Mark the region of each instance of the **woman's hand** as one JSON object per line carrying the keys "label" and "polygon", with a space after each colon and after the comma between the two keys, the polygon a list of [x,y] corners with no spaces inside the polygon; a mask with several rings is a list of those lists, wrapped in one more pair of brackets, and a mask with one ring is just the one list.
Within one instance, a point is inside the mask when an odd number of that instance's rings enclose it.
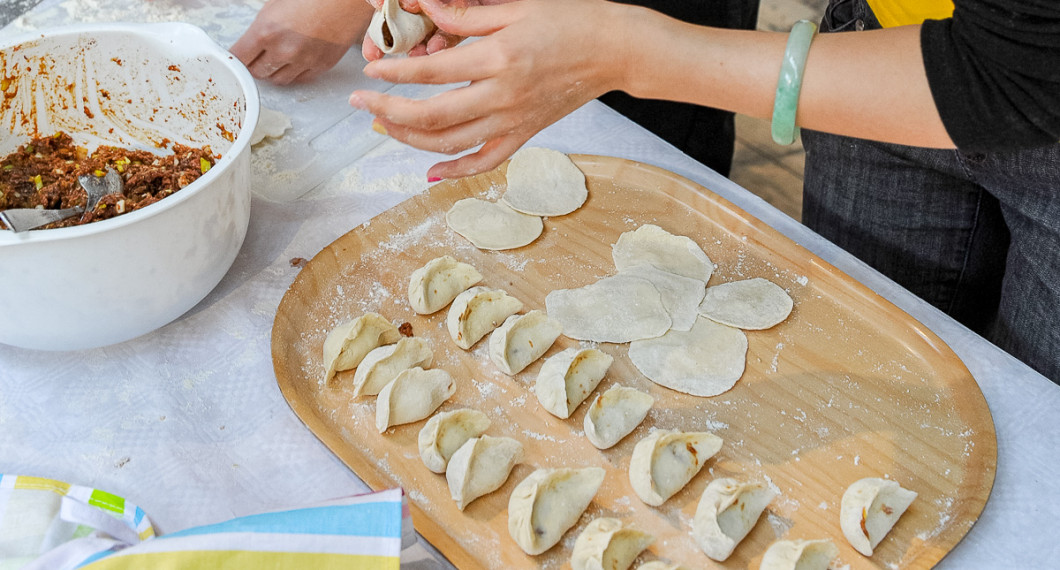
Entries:
{"label": "woman's hand", "polygon": [[455,36],[482,36],[479,40],[425,57],[377,60],[365,66],[365,75],[396,83],[448,84],[471,83],[421,101],[412,100],[370,91],[354,91],[349,103],[372,112],[390,136],[420,149],[453,154],[481,145],[477,152],[431,167],[428,178],[454,178],[490,170],[512,154],[533,135],[601,94],[620,86],[629,48],[628,7],[599,0],[523,0],[491,6],[447,6],[436,0],[419,0],[419,7],[444,31]]}
{"label": "woman's hand", "polygon": [[334,66],[365,32],[372,15],[371,6],[362,2],[347,0],[317,0],[309,4],[298,0],[271,0],[265,4],[246,31],[229,50],[246,65],[254,77],[282,85],[291,83],[310,81]]}

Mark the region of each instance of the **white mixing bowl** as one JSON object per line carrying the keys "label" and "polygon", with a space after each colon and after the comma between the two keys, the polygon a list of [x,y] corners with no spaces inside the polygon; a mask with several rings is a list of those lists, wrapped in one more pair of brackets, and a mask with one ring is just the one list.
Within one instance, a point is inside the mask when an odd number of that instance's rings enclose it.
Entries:
{"label": "white mixing bowl", "polygon": [[250,216],[250,140],[260,109],[254,81],[243,65],[198,28],[187,24],[95,24],[67,27],[0,40],[0,157],[8,154],[32,137],[67,131],[78,145],[94,150],[100,143],[156,151],[165,140],[196,147],[207,144],[223,157],[197,181],[154,204],[114,218],[81,226],[16,233],[0,229],[0,343],[33,349],[70,350],[104,346],[140,336],[173,321],[206,297],[230,268],[245,238]]}

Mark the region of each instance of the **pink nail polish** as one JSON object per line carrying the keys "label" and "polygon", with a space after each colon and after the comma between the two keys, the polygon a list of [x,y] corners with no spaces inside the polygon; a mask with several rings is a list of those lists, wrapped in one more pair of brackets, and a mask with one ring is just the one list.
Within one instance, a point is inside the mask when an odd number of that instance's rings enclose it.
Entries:
{"label": "pink nail polish", "polygon": [[433,183],[441,181],[443,179],[440,177],[435,176],[431,176],[426,180],[430,183]]}

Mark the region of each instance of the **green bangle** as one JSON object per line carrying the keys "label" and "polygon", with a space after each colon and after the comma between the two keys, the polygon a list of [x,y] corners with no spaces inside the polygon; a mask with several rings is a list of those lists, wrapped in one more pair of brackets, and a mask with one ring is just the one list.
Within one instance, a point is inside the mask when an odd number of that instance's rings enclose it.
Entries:
{"label": "green bangle", "polygon": [[807,20],[799,20],[792,28],[787,42],[777,83],[771,127],[772,138],[777,144],[788,145],[793,143],[799,131],[795,124],[799,96],[805,64],[810,46],[817,28],[816,24]]}

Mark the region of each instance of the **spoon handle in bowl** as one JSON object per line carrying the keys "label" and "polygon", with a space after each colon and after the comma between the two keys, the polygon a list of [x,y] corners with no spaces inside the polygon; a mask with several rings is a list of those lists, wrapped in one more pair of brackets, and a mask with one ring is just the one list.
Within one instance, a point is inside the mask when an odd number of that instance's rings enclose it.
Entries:
{"label": "spoon handle in bowl", "polygon": [[15,232],[20,232],[29,230],[79,214],[83,212],[83,207],[73,207],[62,209],[50,209],[28,208],[11,209],[0,211],[0,219],[6,227]]}

